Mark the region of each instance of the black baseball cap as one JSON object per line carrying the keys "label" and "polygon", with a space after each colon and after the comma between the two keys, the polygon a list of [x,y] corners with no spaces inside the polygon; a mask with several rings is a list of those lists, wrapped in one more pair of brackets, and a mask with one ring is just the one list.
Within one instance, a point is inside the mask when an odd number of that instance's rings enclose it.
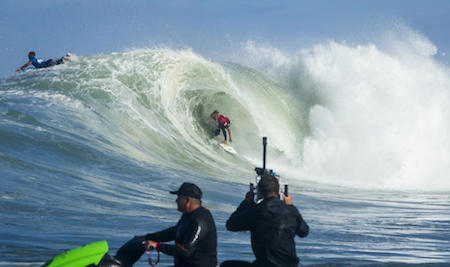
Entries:
{"label": "black baseball cap", "polygon": [[171,194],[173,194],[195,198],[200,200],[202,196],[202,192],[198,186],[192,183],[185,183],[187,182],[183,183],[177,191],[170,191]]}

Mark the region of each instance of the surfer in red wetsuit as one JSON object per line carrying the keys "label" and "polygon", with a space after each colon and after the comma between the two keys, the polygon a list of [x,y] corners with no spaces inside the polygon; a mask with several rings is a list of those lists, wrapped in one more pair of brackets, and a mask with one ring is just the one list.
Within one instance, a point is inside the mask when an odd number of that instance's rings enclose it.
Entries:
{"label": "surfer in red wetsuit", "polygon": [[215,110],[215,111],[211,113],[210,117],[218,122],[218,129],[216,129],[215,134],[216,136],[220,134],[220,131],[222,131],[224,137],[224,141],[220,142],[223,144],[227,144],[227,134],[225,130],[225,129],[228,131],[229,139],[230,144],[232,141],[231,133],[230,128],[229,129],[231,123],[228,117],[225,116],[220,114],[219,111]]}

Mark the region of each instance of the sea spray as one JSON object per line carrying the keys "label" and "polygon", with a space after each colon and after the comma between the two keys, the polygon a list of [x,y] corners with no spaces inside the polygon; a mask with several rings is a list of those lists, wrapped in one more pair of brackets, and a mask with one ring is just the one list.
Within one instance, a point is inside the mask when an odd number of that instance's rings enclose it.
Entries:
{"label": "sea spray", "polygon": [[240,54],[240,62],[253,67],[265,73],[280,85],[299,105],[299,120],[304,120],[303,130],[306,135],[301,143],[302,159],[300,164],[293,166],[284,166],[291,178],[352,187],[396,189],[401,190],[449,190],[450,184],[446,177],[450,170],[450,112],[450,78],[448,68],[437,62],[433,57],[437,50],[425,37],[405,27],[401,27],[397,35],[393,32],[386,33],[378,45],[374,43],[363,45],[352,45],[330,41],[298,52],[290,57],[278,49],[265,45],[258,45],[253,42],[245,43]]}

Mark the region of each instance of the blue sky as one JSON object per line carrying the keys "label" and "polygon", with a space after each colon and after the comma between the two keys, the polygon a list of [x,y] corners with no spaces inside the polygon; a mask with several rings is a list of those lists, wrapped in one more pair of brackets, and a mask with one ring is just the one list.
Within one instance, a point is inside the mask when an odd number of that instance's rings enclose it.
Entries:
{"label": "blue sky", "polygon": [[27,62],[27,51],[34,50],[43,59],[59,57],[69,51],[79,55],[118,52],[134,48],[165,46],[176,48],[190,47],[196,52],[210,58],[226,58],[226,54],[235,49],[243,42],[250,40],[267,44],[284,50],[293,52],[328,40],[345,41],[351,44],[372,42],[378,33],[388,29],[400,21],[412,29],[421,33],[437,46],[440,52],[436,57],[447,65],[450,48],[450,0],[380,0],[376,1],[362,0],[321,0],[299,1],[263,0],[248,1],[244,0],[211,1],[201,0],[68,0],[0,0],[0,77],[13,76],[16,68]]}

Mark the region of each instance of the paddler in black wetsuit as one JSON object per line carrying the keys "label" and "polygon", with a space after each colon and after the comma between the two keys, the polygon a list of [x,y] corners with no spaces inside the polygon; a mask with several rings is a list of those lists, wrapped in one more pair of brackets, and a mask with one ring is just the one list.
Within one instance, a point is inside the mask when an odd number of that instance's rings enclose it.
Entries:
{"label": "paddler in black wetsuit", "polygon": [[[215,222],[209,210],[201,206],[201,201],[202,193],[199,187],[191,183],[183,183],[179,189],[169,193],[178,195],[176,202],[179,210],[183,215],[176,225],[165,230],[158,232],[145,235],[137,238],[144,239],[147,249],[156,249],[165,254],[174,256],[174,260],[175,266],[191,267],[189,266],[212,267],[217,265],[217,236]],[[172,240],[176,241],[174,245],[164,243]]]}
{"label": "paddler in black wetsuit", "polygon": [[255,203],[253,189],[247,193],[245,198],[235,212],[231,215],[226,224],[226,228],[230,231],[250,231],[251,235],[251,243],[256,259],[253,263],[241,261],[226,261],[222,263],[222,267],[254,266],[263,267],[281,266],[286,267],[293,267],[298,265],[299,261],[296,252],[294,239],[296,235],[300,237],[306,237],[310,231],[308,226],[297,209],[292,203],[292,196],[283,194],[283,200],[280,200],[279,193],[279,183],[277,178],[269,174],[264,174],[258,184],[258,198],[263,200],[257,204]]}

